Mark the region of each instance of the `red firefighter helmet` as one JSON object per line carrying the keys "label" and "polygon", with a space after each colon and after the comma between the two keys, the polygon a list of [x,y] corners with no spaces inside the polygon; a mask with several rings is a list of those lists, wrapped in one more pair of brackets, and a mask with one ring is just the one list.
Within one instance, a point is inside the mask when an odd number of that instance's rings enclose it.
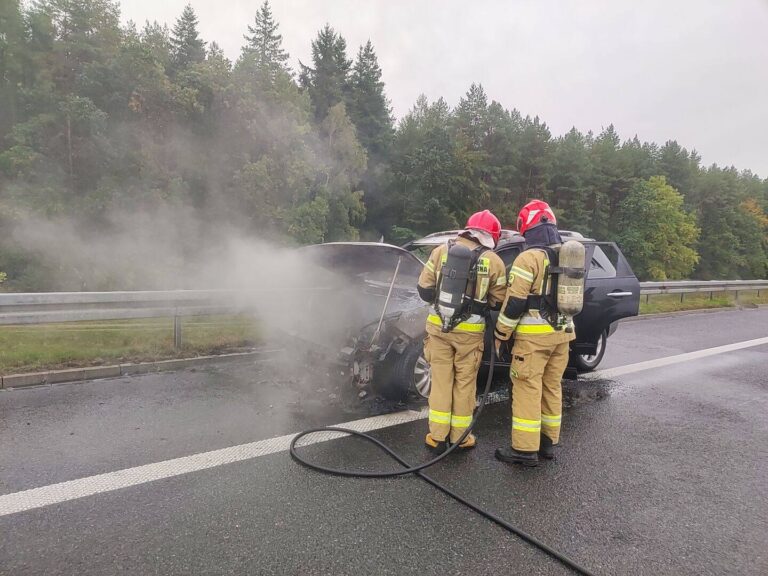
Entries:
{"label": "red firefighter helmet", "polygon": [[556,218],[553,211],[546,202],[539,200],[533,200],[525,205],[519,213],[517,220],[517,229],[520,234],[524,234],[528,230],[537,226],[543,223],[557,224]]}
{"label": "red firefighter helmet", "polygon": [[495,244],[498,243],[501,232],[501,225],[499,220],[493,213],[488,210],[483,210],[483,211],[475,213],[469,217],[465,229],[475,229],[485,231],[491,235]]}

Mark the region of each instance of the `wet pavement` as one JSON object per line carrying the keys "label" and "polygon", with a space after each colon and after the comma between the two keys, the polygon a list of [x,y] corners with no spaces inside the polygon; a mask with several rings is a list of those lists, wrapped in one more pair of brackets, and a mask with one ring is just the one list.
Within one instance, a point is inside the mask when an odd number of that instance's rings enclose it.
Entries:
{"label": "wet pavement", "polygon": [[[768,345],[761,345],[616,378],[566,383],[563,440],[556,460],[529,471],[500,464],[493,457],[493,449],[509,440],[508,404],[490,405],[478,426],[479,447],[432,468],[429,474],[572,557],[598,574],[768,574]],[[467,574],[568,574],[565,567],[414,478],[367,480],[334,478],[300,468],[283,451],[278,453],[0,517],[0,574]],[[280,358],[261,358],[253,363],[0,393],[0,495],[281,435],[312,426],[341,423],[368,416],[382,407],[358,402],[343,385],[316,370],[308,374]],[[768,308],[672,316],[624,323],[609,341],[604,366],[612,367],[768,336]],[[328,464],[380,470],[395,466],[366,444],[347,438],[307,447],[306,454]],[[376,431],[374,435],[397,447],[414,463],[426,458],[421,442],[427,424],[423,420]]]}

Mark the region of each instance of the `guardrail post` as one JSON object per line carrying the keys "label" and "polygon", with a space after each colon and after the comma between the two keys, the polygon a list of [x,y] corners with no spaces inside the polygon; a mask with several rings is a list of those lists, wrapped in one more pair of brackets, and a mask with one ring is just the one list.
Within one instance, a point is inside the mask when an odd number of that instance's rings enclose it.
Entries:
{"label": "guardrail post", "polygon": [[680,302],[683,303],[685,293],[683,292],[681,292],[680,295]]}
{"label": "guardrail post", "polygon": [[179,350],[182,346],[182,330],[181,317],[175,314],[174,319],[174,349]]}
{"label": "guardrail post", "polygon": [[650,294],[646,294],[646,304],[649,304],[649,300]]}

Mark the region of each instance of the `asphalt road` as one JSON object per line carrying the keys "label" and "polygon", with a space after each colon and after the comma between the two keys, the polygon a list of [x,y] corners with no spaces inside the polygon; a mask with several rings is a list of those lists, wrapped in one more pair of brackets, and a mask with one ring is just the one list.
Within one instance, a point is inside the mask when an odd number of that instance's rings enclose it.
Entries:
{"label": "asphalt road", "polygon": [[[569,574],[559,563],[442,495],[417,478],[366,480],[334,478],[300,468],[282,451],[198,470],[15,513],[3,513],[3,498],[14,502],[21,491],[268,439],[313,426],[349,422],[393,407],[372,402],[361,403],[338,381],[314,367],[293,366],[283,358],[261,358],[251,363],[0,393],[0,575],[47,574],[465,574]],[[567,383],[562,447],[556,460],[529,471],[495,462],[492,451],[509,440],[508,404],[490,405],[478,427],[479,448],[433,467],[430,474],[572,557],[598,574],[768,574],[768,343],[616,376]],[[768,308],[671,316],[624,323],[609,341],[604,367],[615,367],[768,337]],[[328,464],[380,469],[395,466],[358,440],[346,438],[308,446],[305,453]],[[427,458],[421,444],[427,423],[420,420],[374,432],[416,462]]]}

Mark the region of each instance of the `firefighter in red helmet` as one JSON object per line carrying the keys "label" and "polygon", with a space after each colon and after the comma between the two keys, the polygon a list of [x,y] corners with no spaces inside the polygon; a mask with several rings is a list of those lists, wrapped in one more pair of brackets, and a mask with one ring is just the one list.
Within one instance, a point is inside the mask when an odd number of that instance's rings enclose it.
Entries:
{"label": "firefighter in red helmet", "polygon": [[514,336],[510,374],[512,382],[512,422],[511,445],[496,450],[496,458],[502,461],[536,467],[540,456],[550,460],[554,455],[553,447],[559,440],[562,411],[562,396],[561,381],[569,359],[569,342],[575,338],[573,329],[556,310],[548,310],[552,285],[548,280],[551,257],[555,258],[562,242],[554,213],[546,202],[534,200],[523,207],[518,216],[517,229],[525,238],[527,248],[515,260],[510,270],[507,292],[496,325],[495,334],[497,350]]}
{"label": "firefighter in red helmet", "polygon": [[[503,262],[493,251],[500,237],[501,227],[499,220],[488,210],[473,214],[457,238],[435,248],[432,252],[420,275],[418,288],[421,298],[434,306],[427,320],[424,354],[431,367],[432,381],[429,399],[429,430],[425,442],[428,448],[438,453],[445,451],[451,442],[457,442],[471,422],[475,403],[477,374],[480,366],[484,345],[485,317],[489,308],[498,308],[504,298],[506,290],[506,272]],[[464,450],[476,446],[476,438],[470,434],[460,445]]]}

